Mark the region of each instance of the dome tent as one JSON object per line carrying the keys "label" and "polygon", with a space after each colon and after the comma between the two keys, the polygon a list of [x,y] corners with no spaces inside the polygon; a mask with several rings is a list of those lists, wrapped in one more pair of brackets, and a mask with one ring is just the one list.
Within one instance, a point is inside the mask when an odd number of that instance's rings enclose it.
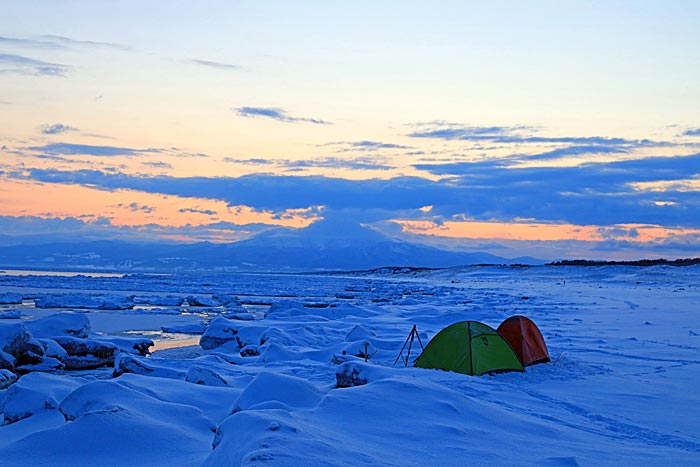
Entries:
{"label": "dome tent", "polygon": [[546,344],[540,331],[534,322],[525,316],[515,315],[504,320],[499,326],[497,330],[509,343],[524,366],[528,366],[536,364],[549,362],[550,358]]}
{"label": "dome tent", "polygon": [[452,324],[441,330],[428,344],[415,363],[415,367],[439,369],[477,376],[488,373],[511,371],[524,371],[523,366],[510,344],[495,330],[487,325],[474,321],[463,321]]}

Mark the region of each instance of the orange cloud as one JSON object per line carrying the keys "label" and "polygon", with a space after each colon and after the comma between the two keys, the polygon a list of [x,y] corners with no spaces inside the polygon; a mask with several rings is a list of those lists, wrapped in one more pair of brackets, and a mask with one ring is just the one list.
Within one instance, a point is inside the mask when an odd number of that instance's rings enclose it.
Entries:
{"label": "orange cloud", "polygon": [[639,242],[646,242],[663,240],[672,236],[700,234],[700,229],[688,229],[668,228],[656,225],[642,224],[623,224],[608,226],[534,223],[510,222],[448,221],[440,223],[428,220],[400,220],[392,220],[401,226],[404,232],[415,234],[454,238],[479,239],[494,239],[528,241],[558,241],[567,240],[590,241],[619,240],[631,240]]}
{"label": "orange cloud", "polygon": [[641,182],[632,183],[628,184],[637,191],[648,192],[664,192],[668,191],[687,192],[695,192],[700,191],[700,179],[696,178],[690,178],[692,179],[663,181]]}
{"label": "orange cloud", "polygon": [[112,225],[134,227],[152,224],[175,227],[196,226],[219,222],[227,222],[239,225],[259,223],[299,228],[307,226],[319,219],[318,212],[321,207],[311,207],[304,209],[291,209],[280,212],[260,211],[244,205],[230,206],[224,201],[201,198],[193,198],[156,194],[130,190],[105,191],[83,186],[53,183],[41,183],[1,178],[0,183],[0,215],[11,216],[34,216],[48,218],[60,218],[73,217],[89,222],[107,218]]}

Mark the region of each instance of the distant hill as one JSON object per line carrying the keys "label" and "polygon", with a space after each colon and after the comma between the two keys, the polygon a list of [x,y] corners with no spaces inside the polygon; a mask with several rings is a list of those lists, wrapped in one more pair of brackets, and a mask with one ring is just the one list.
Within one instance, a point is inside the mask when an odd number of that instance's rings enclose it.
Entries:
{"label": "distant hill", "polygon": [[613,266],[617,265],[634,266],[641,266],[643,267],[661,265],[680,266],[687,266],[700,264],[700,258],[686,258],[682,259],[671,260],[663,259],[647,259],[623,261],[605,261],[580,259],[570,260],[562,260],[546,264],[552,266]]}
{"label": "distant hill", "polygon": [[449,251],[419,244],[403,242],[386,236],[371,229],[357,225],[337,226],[319,222],[305,229],[273,228],[250,239],[233,243],[218,244],[205,242],[191,244],[145,243],[118,241],[66,242],[22,246],[0,247],[0,265],[7,267],[46,269],[83,269],[153,271],[187,270],[264,271],[296,272],[301,271],[357,270],[391,266],[400,267],[405,266],[438,268],[472,264],[503,264],[520,263],[541,264],[540,260],[524,257],[509,259],[481,252],[472,253]]}

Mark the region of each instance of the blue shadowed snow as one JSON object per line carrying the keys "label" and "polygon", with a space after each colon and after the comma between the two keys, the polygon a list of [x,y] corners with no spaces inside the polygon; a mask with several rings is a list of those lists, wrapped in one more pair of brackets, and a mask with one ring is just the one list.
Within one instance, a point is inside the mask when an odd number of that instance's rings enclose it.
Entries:
{"label": "blue shadowed snow", "polygon": [[[694,389],[700,379],[700,328],[695,305],[700,301],[700,267],[651,267],[470,267],[441,270],[387,269],[370,273],[319,275],[127,275],[123,277],[8,277],[0,288],[8,302],[0,312],[10,314],[0,321],[0,362],[5,366],[0,381],[0,458],[3,466],[226,466],[230,465],[397,466],[529,465],[548,466],[694,465],[700,455],[700,396]],[[524,314],[539,324],[554,362],[527,368],[525,372],[471,377],[454,373],[392,365],[414,323],[425,344],[446,325],[470,318],[496,327],[506,316]],[[142,334],[163,344],[150,356],[144,355],[148,341]],[[419,356],[420,345],[414,340],[410,360]]]}

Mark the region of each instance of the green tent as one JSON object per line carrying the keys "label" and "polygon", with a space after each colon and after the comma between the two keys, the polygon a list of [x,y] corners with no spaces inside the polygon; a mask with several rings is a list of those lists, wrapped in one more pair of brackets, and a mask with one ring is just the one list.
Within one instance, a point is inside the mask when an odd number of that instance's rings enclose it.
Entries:
{"label": "green tent", "polygon": [[485,324],[474,321],[462,321],[451,325],[440,331],[428,344],[415,363],[415,367],[438,369],[463,373],[475,376],[493,372],[516,371],[524,371],[523,365],[510,345],[497,331]]}

